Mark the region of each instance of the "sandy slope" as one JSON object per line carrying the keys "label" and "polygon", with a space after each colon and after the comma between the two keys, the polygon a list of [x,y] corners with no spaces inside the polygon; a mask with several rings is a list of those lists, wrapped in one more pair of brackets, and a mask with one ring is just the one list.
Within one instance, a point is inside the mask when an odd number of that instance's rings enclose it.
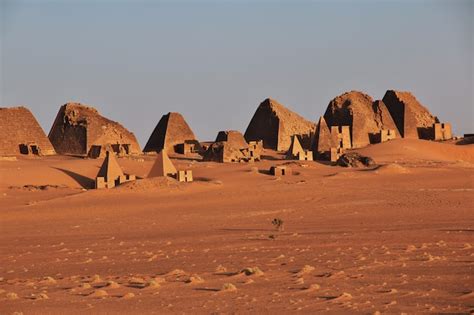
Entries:
{"label": "sandy slope", "polygon": [[[372,156],[382,166],[369,170],[350,170],[314,162],[289,164],[297,175],[275,179],[264,172],[271,165],[289,162],[267,160],[253,164],[221,164],[174,160],[179,166],[193,169],[197,181],[188,185],[164,179],[145,180],[110,190],[85,190],[98,170],[101,161],[60,157],[21,159],[15,162],[0,161],[0,252],[0,313],[47,314],[82,313],[207,313],[218,312],[261,313],[314,312],[318,311],[370,313],[468,312],[474,310],[474,188],[473,147],[421,141],[399,140],[358,150]],[[120,159],[119,163],[128,171],[143,177],[151,167],[154,157],[146,156],[138,159]],[[277,232],[270,222],[275,217],[285,220],[284,231]],[[52,186],[40,189],[22,187],[27,184]]]}

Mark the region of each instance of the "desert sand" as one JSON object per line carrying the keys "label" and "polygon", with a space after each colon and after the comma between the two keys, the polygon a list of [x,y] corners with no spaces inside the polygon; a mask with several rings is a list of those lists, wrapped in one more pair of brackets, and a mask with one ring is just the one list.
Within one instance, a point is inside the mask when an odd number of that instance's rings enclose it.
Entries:
{"label": "desert sand", "polygon": [[[192,183],[180,183],[170,178],[153,178],[127,183],[113,189],[91,190],[102,159],[86,159],[62,156],[28,157],[0,161],[0,313],[4,314],[231,313],[285,313],[297,311],[304,313],[324,312],[339,313],[468,313],[474,310],[474,146],[409,139],[399,139],[356,150],[371,157],[378,163],[375,167],[360,169],[336,167],[321,162],[275,160],[283,157],[267,150],[261,162],[227,164],[197,161],[190,158],[172,159],[176,166],[191,169],[196,180]],[[138,156],[117,159],[124,171],[144,178],[154,163],[154,156]],[[270,165],[289,165],[293,171],[292,176],[274,177],[267,174]],[[283,229],[277,230],[271,223],[275,217],[284,221]]]}

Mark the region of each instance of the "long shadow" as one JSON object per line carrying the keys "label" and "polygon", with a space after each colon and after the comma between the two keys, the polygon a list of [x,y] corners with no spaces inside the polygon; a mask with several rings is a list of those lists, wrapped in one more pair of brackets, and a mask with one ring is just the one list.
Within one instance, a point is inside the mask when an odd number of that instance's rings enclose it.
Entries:
{"label": "long shadow", "polygon": [[64,169],[55,167],[51,167],[64,173],[72,178],[80,185],[84,188],[87,189],[93,189],[95,185],[95,181],[94,180],[90,178],[74,172]]}
{"label": "long shadow", "polygon": [[264,169],[260,170],[259,168],[258,173],[266,175],[272,175],[270,171],[271,170],[262,170]]}
{"label": "long shadow", "polygon": [[456,145],[465,145],[474,144],[474,136],[469,136],[471,137],[466,137],[463,139],[456,142]]}
{"label": "long shadow", "polygon": [[213,288],[196,288],[193,290],[200,291],[204,291],[219,292],[220,290],[221,289]]}
{"label": "long shadow", "polygon": [[170,158],[177,160],[187,161],[191,161],[202,162],[202,157],[194,157],[178,156],[173,156]]}

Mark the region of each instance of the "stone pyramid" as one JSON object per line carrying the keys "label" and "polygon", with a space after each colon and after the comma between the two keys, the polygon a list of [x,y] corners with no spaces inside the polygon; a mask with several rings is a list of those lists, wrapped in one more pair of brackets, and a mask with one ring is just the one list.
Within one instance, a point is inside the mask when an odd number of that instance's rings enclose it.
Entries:
{"label": "stone pyramid", "polygon": [[330,130],[323,116],[321,116],[317,125],[316,130],[311,148],[312,148],[314,157],[315,159],[320,158],[328,158],[330,153],[331,147],[333,147],[332,139]]}
{"label": "stone pyramid", "polygon": [[296,135],[300,137],[301,143],[304,148],[309,148],[311,135],[314,131],[315,127],[314,123],[309,121],[288,109],[273,99],[267,98],[259,105],[247,128],[244,136],[247,142],[263,140],[263,147],[279,151],[287,151],[291,144],[291,136]]}
{"label": "stone pyramid", "polygon": [[158,154],[154,164],[151,169],[148,175],[148,177],[161,177],[171,175],[176,175],[177,171],[175,167],[169,158],[165,150],[161,150]]}
{"label": "stone pyramid", "polygon": [[115,154],[108,151],[107,150],[106,155],[106,156],[102,165],[96,177],[103,177],[105,180],[105,182],[113,181],[117,180],[120,176],[124,176],[124,174],[115,157]]}
{"label": "stone pyramid", "polygon": [[379,101],[374,102],[370,96],[364,93],[357,91],[350,91],[336,97],[329,103],[324,116],[329,128],[333,126],[349,126],[351,135],[352,147],[357,148],[365,146],[371,143],[371,137],[384,129],[396,129],[395,124],[388,110],[383,102]]}
{"label": "stone pyramid", "polygon": [[220,131],[217,136],[215,142],[228,142],[232,144],[232,146],[239,148],[244,148],[248,147],[248,144],[245,139],[241,132],[233,130],[229,130],[225,131]]}
{"label": "stone pyramid", "polygon": [[304,150],[301,145],[300,140],[299,142],[298,136],[294,135],[291,138],[291,144],[289,149],[286,154],[286,158],[288,159],[292,159],[297,158],[300,152],[304,152]]}
{"label": "stone pyramid", "polygon": [[26,146],[26,152],[28,152],[28,146],[35,145],[39,155],[54,155],[55,151],[51,143],[45,134],[43,130],[31,112],[26,107],[13,107],[11,108],[0,108],[0,156],[17,155],[25,152],[21,149]]}
{"label": "stone pyramid", "polygon": [[129,131],[117,122],[108,119],[104,117],[94,108],[78,103],[67,103],[60,108],[48,136],[57,153],[61,154],[82,155],[89,155],[92,157],[98,157],[104,155],[99,152],[104,152],[108,149],[113,151],[118,154],[141,154],[139,145],[134,134]]}
{"label": "stone pyramid", "polygon": [[180,113],[171,112],[162,116],[162,117],[153,131],[144,148],[143,152],[158,152],[164,149],[168,153],[176,152],[176,145],[192,140],[196,140],[196,137],[184,118]]}
{"label": "stone pyramid", "polygon": [[386,105],[396,125],[398,132],[405,138],[415,138],[428,139],[432,138],[432,128],[434,123],[438,122],[436,117],[431,114],[428,109],[423,106],[411,93],[391,90],[388,90],[383,97],[383,101]]}

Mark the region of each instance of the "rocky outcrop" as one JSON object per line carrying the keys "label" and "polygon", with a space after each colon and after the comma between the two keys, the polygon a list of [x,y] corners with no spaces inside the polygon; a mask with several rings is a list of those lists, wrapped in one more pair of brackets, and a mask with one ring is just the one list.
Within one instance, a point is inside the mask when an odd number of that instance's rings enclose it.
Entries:
{"label": "rocky outcrop", "polygon": [[259,105],[244,134],[246,141],[254,141],[263,140],[263,147],[279,151],[287,151],[291,143],[291,136],[298,135],[301,141],[302,147],[308,149],[310,145],[311,134],[314,133],[315,127],[314,123],[308,121],[299,115],[288,109],[273,99],[267,98]]}
{"label": "rocky outcrop", "polygon": [[77,103],[67,103],[61,107],[58,113],[48,136],[56,151],[61,154],[82,155],[89,155],[93,157],[105,156],[105,151],[110,150],[122,155],[137,154],[141,153],[139,145],[134,134],[129,131],[117,122],[108,119],[104,117],[94,108]]}
{"label": "rocky outcrop", "polygon": [[432,128],[434,123],[438,122],[437,118],[430,113],[428,109],[421,104],[410,92],[405,92],[392,90],[388,90],[383,97],[383,101],[386,105],[394,121],[401,136],[405,138],[413,138],[428,139],[432,138]]}
{"label": "rocky outcrop", "polygon": [[31,112],[26,107],[14,107],[10,108],[0,108],[0,156],[4,156],[24,154],[53,155],[55,151],[51,143],[45,134],[43,130]]}
{"label": "rocky outcrop", "polygon": [[196,141],[196,137],[184,118],[180,113],[170,112],[169,114],[163,115],[152,133],[143,150],[145,152],[159,152],[164,149],[168,153],[172,153],[177,152],[177,145],[184,143],[187,141]]}
{"label": "rocky outcrop", "polygon": [[375,162],[371,157],[363,156],[358,153],[354,152],[348,152],[350,153],[345,153],[340,156],[337,161],[336,164],[340,166],[347,167],[366,167],[375,166]]}

